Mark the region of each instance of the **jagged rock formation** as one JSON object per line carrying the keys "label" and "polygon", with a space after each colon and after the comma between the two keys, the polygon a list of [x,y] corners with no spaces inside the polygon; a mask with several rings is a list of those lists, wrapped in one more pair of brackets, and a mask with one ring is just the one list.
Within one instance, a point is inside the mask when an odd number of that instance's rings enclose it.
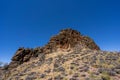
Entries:
{"label": "jagged rock formation", "polygon": [[[49,49],[53,50],[54,48],[54,50],[58,48],[61,48],[66,49],[70,47],[71,48],[73,48],[76,44],[80,44],[84,47],[89,48],[93,50],[100,50],[100,49],[90,37],[84,36],[80,34],[81,33],[75,30],[69,29],[63,29],[65,30],[61,30],[59,34],[55,36],[53,36],[45,47],[45,52],[47,48],[48,49]],[[50,52],[49,50],[48,52]]]}
{"label": "jagged rock formation", "polygon": [[40,47],[33,49],[29,49],[19,48],[15,54],[12,59],[12,61],[9,66],[9,68],[13,68],[16,67],[21,64],[28,61],[32,58],[36,57],[40,54],[42,53],[46,54],[51,53],[55,51],[60,48],[61,49],[63,49],[74,48],[76,44],[80,44],[82,47],[87,48],[94,50],[100,50],[100,49],[95,43],[92,39],[86,36],[81,35],[80,32],[76,31],[77,30],[67,29],[63,29],[65,30],[61,30],[59,34],[55,36],[52,37],[48,43],[48,45],[47,43],[44,47],[40,48]]}
{"label": "jagged rock formation", "polygon": [[37,56],[43,53],[43,52],[42,48],[31,49],[19,48],[15,54],[12,58],[12,61],[9,65],[9,69],[15,68],[16,67],[21,64],[23,64],[23,63],[28,61],[32,58],[34,58],[39,57]]}
{"label": "jagged rock formation", "polygon": [[13,55],[12,61],[9,66],[9,68],[13,68],[16,67],[24,62],[29,61],[29,60],[33,55],[33,51],[30,49],[19,48],[14,56]]}
{"label": "jagged rock formation", "polygon": [[55,36],[53,36],[47,44],[43,47],[38,47],[34,49],[31,49],[19,48],[16,52],[12,59],[11,63],[5,68],[0,68],[0,80],[119,80],[120,78],[120,54],[116,52],[111,52],[101,51],[100,49],[95,43],[92,39],[86,36],[81,35],[78,31],[70,29],[63,29],[65,30],[61,30],[59,34]]}

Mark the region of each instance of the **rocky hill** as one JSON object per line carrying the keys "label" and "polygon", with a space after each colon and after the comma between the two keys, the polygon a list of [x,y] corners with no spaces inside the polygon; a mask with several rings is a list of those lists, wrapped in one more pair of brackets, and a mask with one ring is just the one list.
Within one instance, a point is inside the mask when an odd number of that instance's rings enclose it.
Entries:
{"label": "rocky hill", "polygon": [[33,49],[19,48],[16,52],[14,56],[13,55],[12,60],[9,65],[0,68],[0,80],[120,80],[120,53],[116,52],[109,52],[100,50],[100,49],[90,37],[81,35],[78,31],[70,29],[63,29],[65,30],[61,30],[60,33],[55,36],[51,37],[50,41],[44,46],[42,47],[38,47]]}

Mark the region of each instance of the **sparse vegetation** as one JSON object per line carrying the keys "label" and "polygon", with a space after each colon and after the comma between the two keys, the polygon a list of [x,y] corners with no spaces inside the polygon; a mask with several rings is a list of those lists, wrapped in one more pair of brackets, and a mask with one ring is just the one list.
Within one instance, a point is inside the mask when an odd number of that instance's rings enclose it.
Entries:
{"label": "sparse vegetation", "polygon": [[[45,80],[80,80],[119,80],[120,76],[120,54],[116,52],[113,52],[101,51],[97,45],[95,44],[93,40],[88,37],[84,36],[83,37],[80,33],[70,29],[65,29],[67,30],[62,30],[58,35],[51,38],[49,43],[44,47],[43,48],[37,47],[39,48],[31,49],[19,48],[14,56],[13,55],[12,61],[9,65],[7,64],[2,67],[3,68],[0,67],[0,80]],[[0,65],[2,65],[4,64],[0,62]]]}
{"label": "sparse vegetation", "polygon": [[102,73],[101,78],[104,80],[111,80],[110,75],[106,74],[107,73]]}

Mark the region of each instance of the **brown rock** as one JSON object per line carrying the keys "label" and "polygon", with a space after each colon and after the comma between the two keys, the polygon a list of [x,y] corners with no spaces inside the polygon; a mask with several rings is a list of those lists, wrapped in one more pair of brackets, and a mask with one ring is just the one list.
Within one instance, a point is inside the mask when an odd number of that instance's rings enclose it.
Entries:
{"label": "brown rock", "polygon": [[10,63],[9,68],[13,68],[16,67],[21,64],[27,61],[31,58],[33,51],[30,49],[19,48],[15,54],[12,58],[12,62]]}
{"label": "brown rock", "polygon": [[59,34],[55,36],[52,37],[48,43],[49,44],[47,44],[43,47],[42,48],[38,47],[39,48],[31,49],[19,48],[16,52],[14,56],[12,57],[12,61],[9,66],[10,67],[12,68],[17,66],[23,63],[28,61],[33,57],[38,57],[41,53],[45,54],[52,53],[52,52],[57,50],[58,48],[63,49],[73,48],[78,44],[82,46],[79,48],[83,47],[88,48],[94,50],[100,50],[100,49],[95,43],[92,39],[86,36],[81,35],[80,32],[76,31],[77,30],[67,29],[63,29],[65,30],[61,30]]}
{"label": "brown rock", "polygon": [[77,30],[67,29],[63,29],[65,30],[61,30],[59,34],[55,36],[52,37],[48,43],[44,48],[44,52],[46,53],[50,53],[52,51],[58,49],[56,48],[67,49],[70,47],[71,48],[75,47],[76,44],[80,44],[85,47],[93,50],[100,50],[100,49],[95,43],[92,39],[86,36],[81,35],[80,32],[76,31]]}

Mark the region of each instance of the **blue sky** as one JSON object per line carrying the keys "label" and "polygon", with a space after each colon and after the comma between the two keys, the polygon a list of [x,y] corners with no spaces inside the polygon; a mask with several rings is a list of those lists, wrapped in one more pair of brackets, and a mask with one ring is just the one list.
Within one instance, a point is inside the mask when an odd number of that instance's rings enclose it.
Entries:
{"label": "blue sky", "polygon": [[60,29],[69,28],[69,27],[79,31],[83,34],[90,36],[100,47],[103,50],[115,51],[119,51],[120,49],[120,21],[120,1],[118,0],[0,0],[0,51],[0,61],[6,62],[10,62],[11,57],[15,54],[16,50],[20,47],[31,48],[42,46],[48,42],[51,36],[52,36],[58,33]]}

